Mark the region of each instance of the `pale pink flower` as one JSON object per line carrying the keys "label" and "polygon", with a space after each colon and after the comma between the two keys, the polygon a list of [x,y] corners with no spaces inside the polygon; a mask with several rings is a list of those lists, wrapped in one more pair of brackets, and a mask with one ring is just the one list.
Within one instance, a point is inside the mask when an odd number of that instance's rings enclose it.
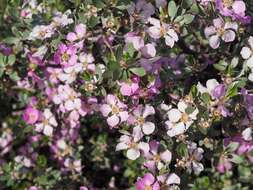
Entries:
{"label": "pale pink flower", "polygon": [[226,23],[220,18],[218,18],[213,20],[213,26],[206,27],[204,32],[206,37],[209,39],[209,43],[210,45],[213,49],[217,49],[219,47],[221,39],[226,42],[231,42],[235,40],[236,35],[235,31],[236,32],[238,28],[238,24],[235,22],[226,22]]}
{"label": "pale pink flower", "polygon": [[149,135],[153,133],[155,129],[155,124],[153,122],[147,121],[146,120],[147,117],[155,114],[155,111],[153,107],[149,105],[145,105],[145,107],[142,105],[140,105],[135,108],[133,112],[134,121],[134,125],[140,127],[145,135]]}
{"label": "pale pink flower", "polygon": [[53,128],[57,126],[57,122],[54,116],[50,110],[49,109],[45,109],[41,117],[41,122],[36,124],[35,126],[36,126],[35,130],[39,132],[43,132],[44,135],[48,136],[52,136],[53,134]]}
{"label": "pale pink flower", "polygon": [[172,154],[171,153],[169,150],[167,150],[160,152],[159,151],[158,152],[160,143],[157,141],[153,140],[149,142],[150,149],[148,153],[144,155],[144,156],[146,160],[144,164],[144,166],[148,168],[151,171],[155,171],[156,169],[160,170],[166,167],[170,162],[172,158]]}
{"label": "pale pink flower", "polygon": [[160,186],[158,182],[158,180],[157,182],[155,178],[151,173],[147,173],[142,177],[144,178],[138,178],[136,184],[135,183],[136,190],[160,190]]}
{"label": "pale pink flower", "polygon": [[171,25],[161,22],[160,21],[160,20],[153,18],[149,18],[149,23],[154,26],[149,27],[147,32],[148,32],[151,37],[155,39],[158,39],[162,37],[166,39],[165,40],[166,45],[167,45],[172,48],[174,45],[178,40],[178,36],[174,29],[171,26]]}
{"label": "pale pink flower", "polygon": [[127,150],[126,157],[132,160],[136,160],[141,154],[141,150],[144,154],[147,153],[149,150],[149,144],[141,141],[143,134],[140,127],[137,126],[133,128],[133,132],[132,134],[126,133],[120,137],[119,142],[116,147],[116,151],[123,150]]}
{"label": "pale pink flower", "polygon": [[139,85],[138,82],[132,81],[134,80],[128,80],[130,81],[122,82],[119,83],[120,87],[120,93],[124,96],[130,96],[134,95],[137,90],[139,89]]}
{"label": "pale pink flower", "polygon": [[106,96],[105,100],[105,104],[102,104],[100,110],[103,116],[106,117],[107,117],[107,122],[109,126],[114,127],[123,122],[127,120],[128,116],[128,112],[124,110],[126,110],[127,106],[119,100],[116,96],[110,94]]}
{"label": "pale pink flower", "polygon": [[85,37],[86,33],[86,25],[83,24],[79,24],[75,26],[75,32],[72,32],[68,33],[66,39],[71,42],[73,42],[77,40],[79,40]]}

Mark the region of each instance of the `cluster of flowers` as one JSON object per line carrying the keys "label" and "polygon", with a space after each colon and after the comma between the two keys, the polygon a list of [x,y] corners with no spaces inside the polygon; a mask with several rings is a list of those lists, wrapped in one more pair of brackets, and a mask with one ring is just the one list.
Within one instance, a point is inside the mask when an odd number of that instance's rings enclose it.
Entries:
{"label": "cluster of flowers", "polygon": [[[78,182],[80,190],[95,189],[93,182],[78,180],[84,176],[88,179],[85,162],[82,152],[91,140],[83,138],[83,133],[96,125],[100,129],[95,132],[98,136],[101,130],[116,133],[117,143],[113,145],[115,152],[122,152],[132,165],[138,163],[139,173],[135,174],[135,184],[127,184],[141,190],[178,189],[187,185],[185,174],[189,176],[199,176],[206,168],[213,169],[221,175],[232,170],[237,164],[247,163],[251,168],[253,161],[253,130],[252,126],[253,114],[253,96],[252,92],[253,70],[253,26],[250,15],[250,11],[245,8],[252,3],[241,0],[206,0],[190,1],[190,7],[184,9],[173,1],[157,0],[153,3],[142,0],[137,0],[125,5],[116,0],[109,3],[113,8],[109,10],[105,1],[96,6],[95,2],[77,4],[78,8],[72,8],[62,13],[54,10],[48,4],[25,0],[20,8],[20,19],[26,24],[32,26],[27,35],[22,35],[23,48],[16,50],[14,44],[3,43],[0,47],[1,55],[9,61],[12,55],[16,56],[15,64],[23,65],[23,71],[18,68],[18,79],[11,82],[19,93],[27,97],[12,108],[25,104],[24,108],[9,114],[15,124],[8,119],[3,121],[0,133],[0,168],[12,163],[14,173],[12,178],[21,183],[23,179],[31,182],[25,187],[31,190],[41,190],[48,186],[29,177],[24,179],[23,174],[33,170],[45,159],[41,154],[47,154],[44,149],[51,153],[47,159],[48,169],[52,166],[59,169],[61,175],[70,175],[72,180]],[[3,71],[4,81],[12,79],[7,66]],[[106,15],[120,14],[128,19],[119,21],[120,18]],[[51,11],[50,19],[46,20],[43,16]],[[0,169],[0,173],[5,175],[7,169]],[[117,188],[112,179],[109,186]],[[45,21],[35,22],[37,16]],[[201,31],[196,31],[195,27],[199,27]],[[22,137],[22,143],[18,140]]]}

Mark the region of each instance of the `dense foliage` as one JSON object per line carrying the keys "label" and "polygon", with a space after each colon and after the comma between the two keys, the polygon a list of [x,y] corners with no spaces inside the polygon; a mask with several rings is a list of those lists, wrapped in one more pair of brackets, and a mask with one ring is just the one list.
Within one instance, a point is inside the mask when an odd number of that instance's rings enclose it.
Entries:
{"label": "dense foliage", "polygon": [[75,0],[0,0],[0,158],[0,190],[96,190],[100,189],[173,190],[183,189],[200,190],[253,190],[253,20],[253,0]]}

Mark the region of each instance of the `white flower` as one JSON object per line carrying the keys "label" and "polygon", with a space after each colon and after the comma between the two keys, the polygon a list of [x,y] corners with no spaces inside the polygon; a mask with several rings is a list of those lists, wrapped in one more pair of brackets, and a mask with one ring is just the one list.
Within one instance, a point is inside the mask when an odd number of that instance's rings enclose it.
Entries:
{"label": "white flower", "polygon": [[197,144],[193,142],[189,142],[188,145],[188,151],[189,155],[188,160],[187,169],[190,173],[193,170],[196,175],[198,175],[202,170],[203,172],[204,168],[203,164],[199,162],[203,157],[204,150],[201,148],[197,147]]}
{"label": "white flower", "polygon": [[153,107],[149,105],[147,105],[144,107],[141,105],[140,104],[133,112],[134,117],[135,115],[135,122],[136,126],[141,127],[143,132],[145,135],[149,135],[153,133],[155,129],[155,124],[151,122],[144,120],[150,115],[156,114],[155,113],[155,111]]}
{"label": "white flower", "polygon": [[52,27],[51,26],[43,25],[38,25],[34,27],[28,38],[30,40],[34,40],[38,39],[43,40],[47,38],[50,38],[54,33],[54,31]]}
{"label": "white flower", "polygon": [[43,116],[42,122],[35,125],[36,126],[35,130],[39,132],[43,131],[43,135],[44,134],[47,136],[52,136],[53,132],[53,127],[56,127],[57,125],[56,119],[55,118],[51,111],[49,109],[45,109],[43,113],[43,114],[42,118]]}
{"label": "white flower", "polygon": [[167,134],[171,137],[173,137],[177,135],[182,134],[190,127],[193,122],[193,121],[197,119],[198,110],[197,108],[193,110],[191,114],[186,113],[186,110],[188,106],[184,101],[180,101],[177,106],[177,108],[170,109],[167,113],[168,118],[169,120],[165,122],[167,129],[168,129]]}
{"label": "white flower", "polygon": [[172,27],[168,24],[161,22],[157,19],[153,18],[149,18],[148,20],[150,24],[154,25],[148,28],[148,32],[151,37],[155,39],[158,39],[164,36],[166,45],[170,46],[171,48],[175,45],[173,44],[178,41],[178,36],[177,34]]}
{"label": "white flower", "polygon": [[206,93],[210,94],[212,97],[212,93],[215,88],[219,85],[219,82],[215,79],[209,79],[208,81],[207,79],[206,86],[205,88],[200,82],[198,82],[197,87],[198,90],[201,94]]}
{"label": "white flower", "polygon": [[243,139],[247,141],[251,141],[253,139],[252,136],[253,132],[251,127],[247,127],[249,128],[244,129],[242,133],[242,135]]}
{"label": "white flower", "polygon": [[247,66],[251,69],[251,72],[249,76],[248,77],[249,80],[252,81],[253,81],[253,36],[249,37],[248,41],[249,47],[247,46],[243,47],[240,53],[241,53],[242,58],[245,59],[245,62]]}
{"label": "white flower", "polygon": [[28,167],[28,168],[32,166],[32,164],[31,159],[30,159],[25,156],[17,156],[14,158],[15,162],[16,162],[23,165],[23,166]]}
{"label": "white flower", "polygon": [[72,18],[68,18],[71,13],[71,10],[67,10],[66,12],[62,14],[61,12],[57,12],[53,18],[53,22],[54,26],[63,26],[63,27],[73,23],[74,22]]}
{"label": "white flower", "polygon": [[116,147],[116,151],[122,150],[126,150],[127,148],[127,152],[126,154],[127,158],[131,159],[132,160],[136,160],[140,155],[142,150],[145,154],[146,153],[149,151],[149,144],[144,142],[142,142],[140,141],[143,136],[142,132],[140,127],[134,127],[133,132],[133,134],[125,134],[120,137],[119,142]]}
{"label": "white flower", "polygon": [[69,67],[66,67],[62,70],[65,72],[60,72],[58,75],[59,80],[66,83],[67,84],[69,84],[75,81],[78,73],[80,73],[82,70],[82,64],[78,64],[78,63],[74,65]]}

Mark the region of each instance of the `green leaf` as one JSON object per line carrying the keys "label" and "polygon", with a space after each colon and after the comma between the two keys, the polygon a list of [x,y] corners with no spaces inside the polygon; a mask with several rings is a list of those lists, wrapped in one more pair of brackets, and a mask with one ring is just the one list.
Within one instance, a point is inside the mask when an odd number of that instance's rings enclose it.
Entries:
{"label": "green leaf", "polygon": [[234,163],[239,164],[243,162],[244,162],[244,158],[243,157],[236,154],[232,154],[232,158],[229,160]]}
{"label": "green leaf", "polygon": [[89,27],[93,28],[94,27],[100,22],[100,17],[98,17],[92,16],[89,21]]}
{"label": "green leaf", "polygon": [[231,142],[226,148],[228,152],[233,152],[239,147],[239,143],[237,142]]}
{"label": "green leaf", "polygon": [[45,156],[43,155],[39,155],[37,159],[37,162],[38,166],[43,167],[45,167],[47,164],[47,160]]}
{"label": "green leaf", "polygon": [[139,68],[135,67],[136,68],[130,68],[130,71],[138,76],[142,77],[146,75],[146,72],[144,68],[140,67]]}
{"label": "green leaf", "polygon": [[130,58],[133,57],[134,54],[136,50],[135,49],[132,43],[128,43],[127,46],[127,51],[126,52]]}
{"label": "green leaf", "polygon": [[176,151],[179,156],[183,157],[188,155],[188,152],[187,145],[183,143],[182,143],[178,145]]}
{"label": "green leaf", "polygon": [[236,96],[238,93],[238,86],[237,85],[233,83],[234,84],[231,84],[228,88],[227,92],[226,97],[229,98]]}
{"label": "green leaf", "polygon": [[208,93],[204,93],[201,95],[201,99],[205,104],[209,104],[209,103],[211,99],[210,95]]}
{"label": "green leaf", "polygon": [[215,69],[220,70],[218,71],[222,71],[226,70],[226,68],[228,64],[228,63],[223,60],[222,60],[220,61],[219,62],[219,63],[213,65]]}
{"label": "green leaf", "polygon": [[184,17],[184,24],[189,24],[194,20],[195,16],[191,14],[185,14]]}
{"label": "green leaf", "polygon": [[178,9],[178,7],[177,7],[175,2],[174,1],[170,1],[168,5],[168,13],[171,19],[172,20],[173,20],[177,13]]}
{"label": "green leaf", "polygon": [[15,55],[12,55],[8,56],[8,63],[7,61],[8,65],[12,66],[15,62],[16,60],[16,59]]}

